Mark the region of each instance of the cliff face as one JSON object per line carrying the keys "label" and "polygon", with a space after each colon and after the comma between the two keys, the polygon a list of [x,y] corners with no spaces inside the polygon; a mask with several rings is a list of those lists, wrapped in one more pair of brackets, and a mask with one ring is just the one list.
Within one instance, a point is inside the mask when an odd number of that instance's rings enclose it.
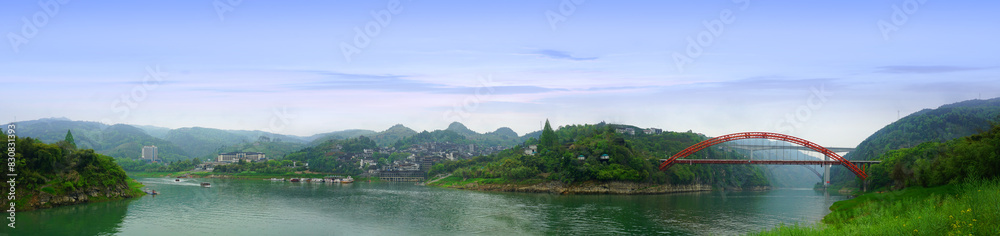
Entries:
{"label": "cliff face", "polygon": [[454,188],[487,191],[519,192],[540,193],[575,194],[618,194],[622,195],[635,194],[657,194],[686,192],[707,191],[712,191],[712,186],[703,184],[681,185],[660,185],[644,183],[624,182],[617,181],[607,182],[595,182],[591,181],[567,185],[561,182],[555,181],[548,182],[531,185],[501,184],[484,184],[472,183]]}
{"label": "cliff face", "polygon": [[32,193],[27,208],[21,209],[19,207],[18,211],[23,211],[56,207],[61,206],[86,203],[99,200],[120,199],[136,197],[140,195],[134,192],[126,185],[115,185],[107,187],[92,187],[71,192],[60,195],[54,195],[49,193],[36,191]]}

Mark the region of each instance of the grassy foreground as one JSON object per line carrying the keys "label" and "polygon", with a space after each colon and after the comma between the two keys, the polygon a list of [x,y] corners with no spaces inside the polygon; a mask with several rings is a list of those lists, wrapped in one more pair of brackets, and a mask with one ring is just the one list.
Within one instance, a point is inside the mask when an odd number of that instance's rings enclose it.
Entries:
{"label": "grassy foreground", "polygon": [[866,194],[854,199],[836,202],[831,208],[832,212],[823,219],[824,223],[810,227],[795,225],[782,225],[770,230],[750,235],[1000,235],[1000,178],[991,180],[977,180],[964,183],[928,188],[912,187],[899,191]]}

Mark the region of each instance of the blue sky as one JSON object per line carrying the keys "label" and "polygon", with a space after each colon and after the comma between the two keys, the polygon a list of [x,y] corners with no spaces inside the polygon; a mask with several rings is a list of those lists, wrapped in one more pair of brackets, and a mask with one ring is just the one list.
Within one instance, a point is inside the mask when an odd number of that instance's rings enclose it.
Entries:
{"label": "blue sky", "polygon": [[999,1],[609,1],[249,1],[109,1],[71,1],[45,0],[0,3],[0,84],[2,96],[0,122],[51,117],[176,128],[196,126],[229,129],[261,130],[287,134],[304,135],[354,128],[382,130],[399,123],[418,130],[441,129],[458,120],[477,132],[488,132],[507,125],[521,134],[540,129],[540,122],[548,118],[556,125],[609,122],[718,135],[746,131],[768,131],[792,134],[829,146],[854,146],[875,131],[897,119],[897,111],[905,114],[963,100],[1000,97],[1000,30]]}

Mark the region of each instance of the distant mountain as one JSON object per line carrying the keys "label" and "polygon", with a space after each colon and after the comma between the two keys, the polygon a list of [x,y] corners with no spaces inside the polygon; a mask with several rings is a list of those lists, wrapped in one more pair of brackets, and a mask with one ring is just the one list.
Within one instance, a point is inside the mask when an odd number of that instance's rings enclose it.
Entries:
{"label": "distant mountain", "polygon": [[308,142],[307,138],[299,136],[285,135],[277,134],[263,131],[255,130],[251,131],[243,130],[225,130],[225,131],[236,134],[241,135],[251,140],[256,140],[261,137],[265,137],[270,140],[274,142],[282,142],[299,143],[304,144]]}
{"label": "distant mountain", "polygon": [[468,136],[472,136],[480,134],[469,129],[463,124],[459,122],[452,122],[447,129],[444,130],[452,131],[461,135]]}
{"label": "distant mountain", "polygon": [[272,142],[258,141],[259,142],[237,144],[232,146],[224,147],[220,150],[220,153],[231,152],[260,152],[265,153],[265,156],[270,159],[281,159],[288,154],[298,151],[306,147],[305,143],[293,142],[278,142],[270,141]]}
{"label": "distant mountain", "polygon": [[476,132],[469,129],[463,124],[459,122],[452,122],[446,130],[447,131],[451,131],[460,135],[464,136],[469,140],[479,145],[486,146],[514,146],[523,143],[527,138],[519,137],[512,129],[505,127],[500,128],[493,132],[482,134]]}
{"label": "distant mountain", "polygon": [[106,128],[100,134],[95,141],[99,145],[93,149],[99,153],[118,158],[131,158],[135,159],[141,157],[141,150],[143,146],[153,145],[157,146],[157,153],[159,158],[166,161],[186,159],[190,158],[189,154],[182,148],[168,141],[150,136],[140,129],[129,125],[117,124]]}
{"label": "distant mountain", "polygon": [[[64,139],[67,130],[71,130],[75,138],[78,147],[93,149],[99,153],[118,158],[138,158],[141,154],[141,147],[145,145],[155,145],[159,147],[160,157],[166,160],[197,158],[214,158],[217,153],[235,151],[258,151],[274,147],[274,151],[263,151],[270,157],[278,157],[289,153],[288,149],[298,149],[319,145],[330,140],[343,140],[365,136],[376,142],[380,146],[393,146],[399,141],[417,136],[418,132],[400,124],[395,125],[382,132],[368,130],[354,129],[318,134],[307,137],[277,134],[261,131],[229,130],[195,127],[172,129],[157,126],[120,124],[111,126],[97,122],[75,121],[64,118],[46,118],[37,120],[17,122],[18,126],[17,130],[20,135],[33,137],[48,143],[56,142]],[[434,141],[455,141],[483,146],[512,146],[520,144],[532,137],[538,137],[541,132],[534,132],[521,137],[510,128],[502,127],[492,132],[478,133],[469,129],[463,123],[455,122],[449,125],[447,129],[430,132],[426,135],[407,142]]]}
{"label": "distant mountain", "polygon": [[144,131],[151,136],[162,139],[166,139],[167,134],[172,130],[169,128],[145,125],[131,125],[133,126],[140,129]]}
{"label": "distant mountain", "polygon": [[400,124],[397,124],[384,131],[375,134],[372,138],[379,146],[387,146],[395,144],[397,141],[413,136],[417,134],[417,132],[411,129]]}
{"label": "distant mountain", "polygon": [[341,140],[363,136],[374,136],[377,132],[369,130],[353,129],[349,129],[351,130],[346,130],[327,133],[318,134],[308,137],[307,140],[310,140],[308,146],[315,146],[323,143],[330,140]]}
{"label": "distant mountain", "polygon": [[64,139],[68,129],[72,130],[77,146],[82,149],[97,149],[98,144],[97,140],[101,134],[102,130],[109,126],[98,122],[76,121],[72,121],[65,118],[46,118],[37,120],[16,122],[17,125],[16,129],[18,136],[30,137],[41,140],[46,143],[53,143]]}
{"label": "distant mountain", "polygon": [[507,127],[502,127],[491,133],[487,133],[487,135],[491,135],[500,137],[513,138],[518,138],[518,134],[514,131],[511,129]]}
{"label": "distant mountain", "polygon": [[196,127],[190,128],[182,128],[170,130],[166,136],[166,140],[183,147],[194,157],[201,158],[216,156],[223,147],[244,143],[248,143],[253,140],[245,136],[222,130],[216,129]]}
{"label": "distant mountain", "polygon": [[[936,109],[925,109],[907,116],[884,127],[867,138],[857,146],[855,151],[849,153],[844,157],[849,160],[870,160],[879,156],[888,151],[893,150],[913,147],[925,142],[942,142],[961,137],[969,136],[989,129],[991,121],[1000,122],[1000,97],[987,100],[970,100],[942,106]],[[854,179],[854,175],[842,168],[835,168],[832,172],[832,183],[846,183]]]}
{"label": "distant mountain", "polygon": [[19,136],[32,137],[47,143],[53,143],[64,139],[67,131],[72,131],[78,148],[85,149],[92,149],[101,154],[119,158],[137,158],[141,156],[141,147],[147,145],[157,145],[159,157],[167,161],[194,158],[214,157],[223,148],[247,144],[252,144],[262,137],[267,137],[268,145],[279,146],[276,153],[280,156],[288,151],[279,151],[289,148],[301,148],[305,143],[305,137],[292,136],[275,134],[262,131],[223,130],[199,127],[174,129],[152,126],[138,126],[122,124],[110,126],[96,122],[80,121],[74,121],[64,118],[47,118],[36,120],[16,122]]}

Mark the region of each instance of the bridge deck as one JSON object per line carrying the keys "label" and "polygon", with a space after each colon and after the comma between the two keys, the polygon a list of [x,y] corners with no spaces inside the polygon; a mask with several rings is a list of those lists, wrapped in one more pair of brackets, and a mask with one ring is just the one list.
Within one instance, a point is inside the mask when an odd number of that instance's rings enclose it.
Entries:
{"label": "bridge deck", "polygon": [[[677,164],[752,164],[775,165],[841,165],[841,162],[833,160],[829,161],[817,160],[749,160],[727,159],[677,159],[672,163]],[[882,161],[849,161],[854,164],[877,164]]]}

